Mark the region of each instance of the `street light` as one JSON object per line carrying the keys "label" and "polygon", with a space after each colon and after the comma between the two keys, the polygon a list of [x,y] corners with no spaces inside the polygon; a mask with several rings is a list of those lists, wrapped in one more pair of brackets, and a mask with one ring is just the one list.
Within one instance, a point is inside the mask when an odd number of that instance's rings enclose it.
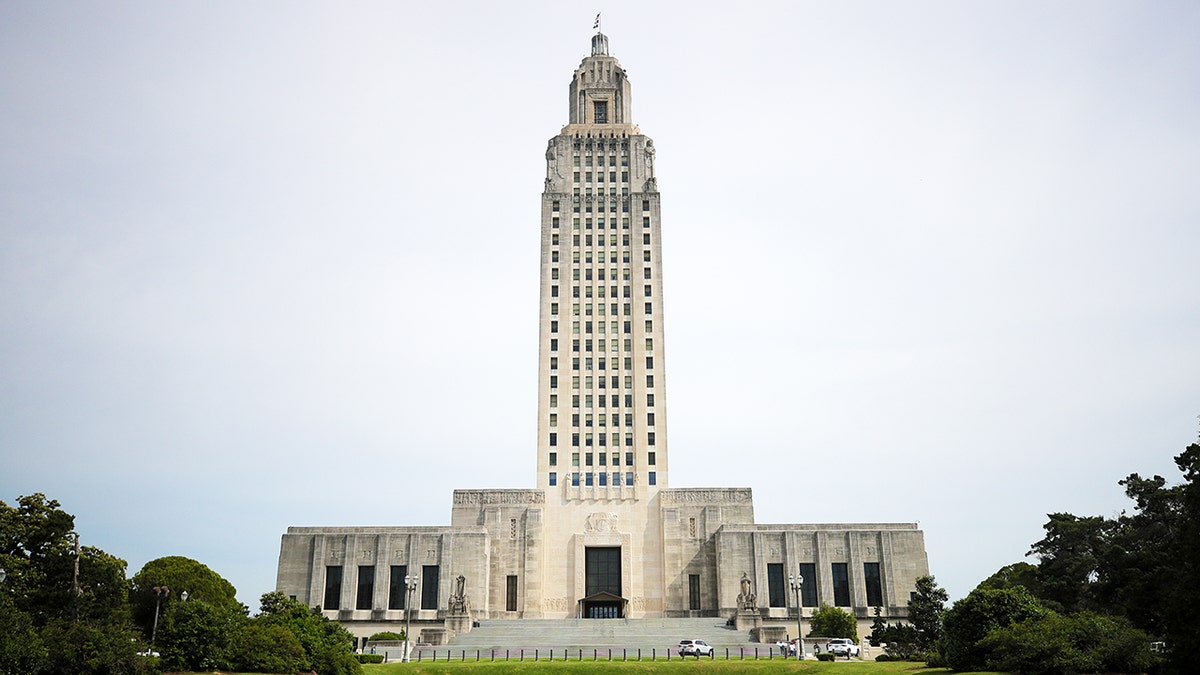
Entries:
{"label": "street light", "polygon": [[159,612],[161,601],[169,595],[169,589],[166,585],[153,587],[153,591],[156,599],[156,605],[155,614],[152,632],[151,646],[153,647],[155,643]]}
{"label": "street light", "polygon": [[805,659],[802,632],[802,607],[800,595],[804,579],[802,575],[789,575],[789,582],[796,598],[798,632],[797,645],[797,659]]}
{"label": "street light", "polygon": [[405,583],[406,593],[405,611],[406,625],[404,652],[402,658],[402,662],[410,662],[411,628],[412,595],[417,586],[418,577],[415,575],[406,575],[404,579]]}
{"label": "street light", "polygon": [[181,600],[185,602],[186,602],[189,596],[188,592],[186,590],[181,593]]}

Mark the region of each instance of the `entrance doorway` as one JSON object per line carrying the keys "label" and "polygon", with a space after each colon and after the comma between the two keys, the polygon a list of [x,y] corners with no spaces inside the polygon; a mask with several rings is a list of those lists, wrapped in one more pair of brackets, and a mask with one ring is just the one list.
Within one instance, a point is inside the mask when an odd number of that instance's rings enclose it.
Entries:
{"label": "entrance doorway", "polygon": [[621,552],[621,547],[586,547],[585,552],[585,596],[581,601],[581,617],[586,618],[623,618],[625,614],[625,601],[622,597]]}

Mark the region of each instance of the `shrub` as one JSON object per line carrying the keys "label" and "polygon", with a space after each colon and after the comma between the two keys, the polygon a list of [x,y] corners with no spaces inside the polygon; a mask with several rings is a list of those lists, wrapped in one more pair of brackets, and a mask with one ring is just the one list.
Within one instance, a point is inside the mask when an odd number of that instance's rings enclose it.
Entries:
{"label": "shrub", "polygon": [[978,644],[989,656],[987,667],[998,670],[1049,675],[1110,672],[1134,673],[1147,671],[1155,663],[1146,634],[1136,629],[1124,618],[1085,613],[1066,616],[1054,614],[1025,621],[993,631]]}
{"label": "shrub", "polygon": [[831,653],[827,652],[823,652],[816,655],[817,661],[826,661],[830,662],[835,661],[835,655]]}
{"label": "shrub", "polygon": [[893,660],[888,654],[884,653],[879,655],[875,657],[875,661],[880,662],[887,662]]}
{"label": "shrub", "polygon": [[358,661],[363,664],[376,664],[384,662],[384,654],[356,654]]}
{"label": "shrub", "polygon": [[383,631],[372,635],[369,637],[369,641],[401,641],[405,640],[403,631],[399,633],[390,631]]}
{"label": "shrub", "polygon": [[854,615],[842,609],[822,604],[813,614],[811,618],[809,637],[817,636],[831,638],[848,638],[858,643],[857,621]]}
{"label": "shrub", "polygon": [[991,632],[1025,620],[1043,617],[1050,613],[1023,587],[1018,586],[1010,589],[997,590],[989,589],[976,589],[966,597],[957,601],[944,615],[943,636],[943,654],[949,667],[955,670],[983,670],[989,659],[987,650],[981,649],[979,643]]}

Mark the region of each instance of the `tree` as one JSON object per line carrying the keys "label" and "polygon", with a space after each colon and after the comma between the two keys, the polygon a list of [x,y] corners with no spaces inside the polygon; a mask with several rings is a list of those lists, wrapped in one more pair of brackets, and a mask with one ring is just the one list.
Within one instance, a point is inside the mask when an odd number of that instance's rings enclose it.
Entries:
{"label": "tree", "polygon": [[177,602],[169,606],[159,626],[156,647],[162,655],[163,663],[167,668],[179,670],[214,670],[229,668],[228,649],[236,633],[241,629],[246,619],[243,605],[215,605],[199,600],[193,600],[189,598],[186,602]]}
{"label": "tree", "polygon": [[848,638],[858,642],[857,627],[857,621],[854,615],[842,609],[822,604],[811,616],[809,637]]}
{"label": "tree", "polygon": [[1153,666],[1156,660],[1150,651],[1148,635],[1134,627],[1124,618],[1085,612],[1067,616],[1050,612],[1039,618],[1031,619],[993,630],[979,644],[980,650],[988,655],[987,668],[999,671],[1051,675],[1073,675],[1077,673],[1144,673]]}
{"label": "tree", "polygon": [[19,610],[6,595],[0,593],[0,675],[21,675],[38,672],[45,666],[48,658],[48,651],[42,642],[40,636],[33,626],[31,617],[26,613]]}
{"label": "tree", "polygon": [[281,625],[274,625],[252,619],[234,634],[229,648],[230,668],[242,672],[271,673],[299,673],[307,667],[308,661],[303,647],[296,636],[287,628]]}
{"label": "tree", "polygon": [[948,599],[948,592],[937,586],[934,576],[926,575],[916,579],[916,589],[908,604],[908,618],[916,632],[916,646],[919,652],[930,652],[936,650],[941,640],[943,615],[945,611],[945,603]]}
{"label": "tree", "polygon": [[[148,636],[151,632],[157,603],[161,603],[160,612],[173,603],[180,601],[182,592],[187,591],[190,602],[197,601],[206,603],[215,607],[233,609],[241,608],[244,615],[247,610],[236,600],[236,589],[232,584],[205,565],[195,560],[180,556],[170,556],[148,561],[131,580],[132,587],[130,597],[134,620]],[[157,598],[154,591],[156,587],[166,587],[171,590],[166,598]]]}
{"label": "tree", "polygon": [[949,667],[955,670],[982,670],[988,662],[988,654],[979,648],[979,644],[991,631],[1030,619],[1040,618],[1050,613],[1024,587],[1016,587],[1002,590],[976,589],[965,598],[958,600],[943,616],[943,654]]}
{"label": "tree", "polygon": [[1013,588],[1017,586],[1022,586],[1035,596],[1041,599],[1040,584],[1038,580],[1038,568],[1030,563],[1022,561],[1005,566],[979,584],[976,588],[997,590]]}
{"label": "tree", "polygon": [[1052,513],[1044,527],[1046,537],[1034,544],[1028,554],[1039,558],[1038,574],[1039,594],[1047,606],[1060,611],[1072,612],[1097,608],[1095,582],[1099,579],[1099,568],[1107,548],[1113,524],[1101,516],[1080,517],[1067,513]]}
{"label": "tree", "polygon": [[263,624],[283,626],[295,635],[305,652],[309,667],[321,675],[359,675],[362,667],[353,655],[354,638],[345,628],[323,616],[319,609],[307,607],[277,591],[261,596],[261,613],[253,619]]}

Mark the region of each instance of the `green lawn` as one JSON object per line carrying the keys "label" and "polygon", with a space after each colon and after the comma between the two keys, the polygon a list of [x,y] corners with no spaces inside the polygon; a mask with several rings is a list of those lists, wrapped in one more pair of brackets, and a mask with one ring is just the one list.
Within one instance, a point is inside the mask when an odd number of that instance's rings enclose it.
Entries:
{"label": "green lawn", "polygon": [[552,675],[569,672],[576,675],[581,672],[598,673],[627,673],[634,675],[651,671],[684,670],[689,673],[699,669],[711,674],[728,673],[803,673],[807,675],[868,675],[950,673],[948,669],[929,669],[920,664],[904,662],[828,662],[784,660],[687,660],[672,659],[671,661],[641,662],[602,661],[536,662],[529,661],[489,662],[428,662],[394,663],[364,666],[364,675],[398,675],[405,673],[465,675],[465,671],[473,669],[481,671],[479,675],[499,675],[534,672]]}

